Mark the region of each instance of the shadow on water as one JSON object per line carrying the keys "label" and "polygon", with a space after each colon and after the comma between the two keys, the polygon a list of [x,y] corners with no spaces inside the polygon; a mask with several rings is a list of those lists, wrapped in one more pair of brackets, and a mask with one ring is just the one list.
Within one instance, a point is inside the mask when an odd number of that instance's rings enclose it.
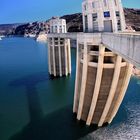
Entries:
{"label": "shadow on water", "polygon": [[45,139],[52,140],[76,140],[85,136],[89,133],[95,130],[95,127],[86,127],[84,122],[77,122],[75,115],[73,115],[72,110],[72,106],[68,106],[64,108],[52,113],[37,121],[31,122],[18,133],[10,138],[9,140],[47,140]]}
{"label": "shadow on water", "polygon": [[27,99],[29,108],[30,118],[30,122],[35,121],[41,118],[42,116],[43,118],[43,111],[42,111],[39,99],[39,97],[36,87],[40,82],[45,82],[47,80],[51,80],[51,78],[45,73],[38,73],[40,74],[31,75],[15,80],[11,82],[10,82],[9,86],[17,87],[21,86],[25,86],[26,90]]}
{"label": "shadow on water", "polygon": [[16,87],[21,86],[26,86],[28,105],[29,107],[30,121],[21,131],[12,136],[9,140],[47,140],[45,139],[52,140],[76,140],[85,136],[89,133],[97,129],[93,126],[89,127],[86,127],[85,122],[80,122],[76,120],[76,116],[72,113],[72,105],[67,106],[45,116],[44,117],[42,109],[41,107],[38,93],[36,87],[38,83],[43,82],[47,80],[52,80],[52,78],[47,75],[48,74],[42,73],[41,74],[37,74],[29,76],[13,81],[8,85]]}

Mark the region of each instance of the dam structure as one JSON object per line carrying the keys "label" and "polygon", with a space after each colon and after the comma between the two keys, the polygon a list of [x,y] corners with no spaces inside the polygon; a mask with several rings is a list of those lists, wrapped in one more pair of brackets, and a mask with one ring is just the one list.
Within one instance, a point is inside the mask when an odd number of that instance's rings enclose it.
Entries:
{"label": "dam structure", "polygon": [[[49,71],[50,75],[54,76],[54,77],[58,76],[62,77],[63,76],[68,76],[66,75],[71,74],[71,60],[70,43],[70,39],[62,38],[63,37],[58,37],[48,36],[48,57]],[[56,18],[52,18],[50,21],[50,33],[67,33],[66,26],[66,21],[65,19],[61,19],[57,17]]]}
{"label": "dam structure", "polygon": [[127,62],[120,56],[114,53],[107,48],[101,41],[101,36],[97,32],[112,32],[125,31],[126,27],[123,11],[122,5],[120,0],[84,0],[82,4],[83,18],[83,24],[84,32],[93,33],[93,37],[86,35],[86,33],[81,36],[77,37],[77,65],[75,89],[75,94],[73,112],[77,113],[77,119],[86,121],[86,125],[94,124],[98,124],[99,127],[106,123],[111,123],[118,110],[128,86],[129,81],[131,76],[132,68],[133,68],[131,64]]}
{"label": "dam structure", "polygon": [[96,124],[100,127],[107,123],[110,124],[115,116],[122,102],[124,97],[131,77],[133,66],[134,65],[140,69],[140,59],[139,55],[140,51],[139,47],[140,41],[140,35],[135,33],[127,32],[126,27],[125,19],[122,5],[121,0],[83,0],[82,6],[83,22],[83,33],[54,33],[48,34],[48,37],[58,38],[73,39],[77,39],[77,57],[76,70],[75,89],[74,96],[73,111],[76,115],[78,120],[82,120],[86,122],[86,125]]}

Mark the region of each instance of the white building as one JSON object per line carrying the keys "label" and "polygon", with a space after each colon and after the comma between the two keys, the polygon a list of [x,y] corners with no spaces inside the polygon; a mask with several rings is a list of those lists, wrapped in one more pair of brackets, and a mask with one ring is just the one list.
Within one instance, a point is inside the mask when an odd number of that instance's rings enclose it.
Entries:
{"label": "white building", "polygon": [[50,33],[67,33],[66,26],[66,20],[65,19],[61,19],[58,17],[54,18],[53,17],[50,21]]}
{"label": "white building", "polygon": [[121,0],[84,0],[82,4],[83,20],[83,24],[84,32],[113,32],[124,31],[126,28],[125,20],[124,15],[124,13],[122,5]]}
{"label": "white building", "polygon": [[71,74],[71,57],[70,44],[70,40],[65,38],[56,37],[54,34],[55,32],[56,36],[58,33],[67,33],[66,26],[66,20],[64,19],[56,18],[52,18],[50,21],[50,34],[48,34],[48,53],[49,67],[49,71],[50,75],[56,76],[60,76],[60,77],[64,75],[64,76],[68,76],[66,75]]}

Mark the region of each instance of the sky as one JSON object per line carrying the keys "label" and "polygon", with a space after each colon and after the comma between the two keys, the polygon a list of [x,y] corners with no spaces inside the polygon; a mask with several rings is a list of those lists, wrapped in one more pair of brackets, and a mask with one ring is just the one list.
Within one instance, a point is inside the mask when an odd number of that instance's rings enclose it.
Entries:
{"label": "sky", "polygon": [[[76,13],[81,12],[81,4],[83,0],[0,0],[0,24],[11,23],[22,23],[36,21],[43,21],[48,19],[52,17],[53,16],[60,16],[68,14]],[[124,7],[137,8],[139,8],[140,10],[140,0],[122,0],[123,4]]]}

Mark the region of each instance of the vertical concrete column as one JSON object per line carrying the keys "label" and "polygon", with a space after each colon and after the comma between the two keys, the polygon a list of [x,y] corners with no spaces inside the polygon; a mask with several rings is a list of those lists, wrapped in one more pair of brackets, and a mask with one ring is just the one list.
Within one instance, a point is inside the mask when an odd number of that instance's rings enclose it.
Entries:
{"label": "vertical concrete column", "polygon": [[68,46],[67,44],[68,50],[68,73],[71,74],[71,52],[70,39],[68,39]]}
{"label": "vertical concrete column", "polygon": [[122,88],[118,97],[116,101],[116,103],[114,107],[110,117],[108,121],[110,123],[111,123],[117,112],[122,102],[127,89],[131,76],[132,72],[133,66],[132,64],[128,64],[127,68],[126,69],[125,77],[123,83]]}
{"label": "vertical concrete column", "polygon": [[52,53],[53,57],[53,75],[56,76],[56,72],[55,61],[55,41],[53,37],[52,40],[52,47],[53,55]]}
{"label": "vertical concrete column", "polygon": [[114,12],[115,7],[114,2],[114,0],[110,0],[112,1],[109,1],[109,8],[111,12],[110,11],[111,16],[110,14],[112,21],[112,28],[113,32],[117,32],[118,31],[117,24],[116,12]]}
{"label": "vertical concrete column", "polygon": [[59,75],[62,76],[62,69],[61,56],[61,49],[60,42],[60,38],[58,38],[58,48],[59,60]]}
{"label": "vertical concrete column", "polygon": [[76,53],[77,53],[76,56],[77,57],[76,60],[76,76],[75,87],[74,100],[73,109],[73,113],[77,112],[77,108],[78,104],[77,102],[78,94],[78,86],[79,80],[78,82],[79,76],[79,71],[80,63],[79,52],[80,48],[79,47],[79,43],[78,42],[79,42],[77,38],[77,48]]}
{"label": "vertical concrete column", "polygon": [[108,113],[112,102],[115,94],[119,78],[120,74],[121,66],[122,58],[119,56],[117,56],[115,67],[113,78],[110,90],[107,101],[104,108],[102,115],[99,122],[98,126],[102,126]]}
{"label": "vertical concrete column", "polygon": [[125,31],[126,29],[126,24],[125,20],[124,11],[121,0],[117,0],[118,5],[119,7],[120,13],[121,25],[122,29],[120,30]]}
{"label": "vertical concrete column", "polygon": [[93,19],[92,21],[93,17],[92,19],[92,14],[88,14],[88,31],[89,33],[93,32]]}
{"label": "vertical concrete column", "polygon": [[99,52],[98,61],[97,72],[95,86],[92,99],[91,105],[87,120],[86,124],[89,125],[90,125],[92,120],[95,109],[97,102],[98,97],[101,83],[103,70],[104,55],[105,48],[102,44],[99,46]]}
{"label": "vertical concrete column", "polygon": [[86,32],[85,27],[85,14],[83,12],[82,16],[83,26],[83,31]]}
{"label": "vertical concrete column", "polygon": [[49,37],[48,40],[48,61],[49,69],[49,73],[52,74],[51,72],[51,68],[50,55],[50,48],[51,46],[50,41],[51,41]]}
{"label": "vertical concrete column", "polygon": [[79,104],[78,109],[77,119],[80,120],[81,118],[83,108],[85,93],[86,85],[87,77],[88,63],[88,52],[87,43],[88,42],[84,41],[84,52],[83,57],[84,55],[83,62],[83,67],[82,80],[80,94]]}
{"label": "vertical concrete column", "polygon": [[59,33],[59,25],[57,25],[57,33]]}
{"label": "vertical concrete column", "polygon": [[98,13],[98,17],[97,22],[98,20],[98,24],[99,28],[98,26],[99,30],[99,31],[103,31],[104,29],[104,21],[101,19],[105,19],[104,18],[103,12],[104,14],[104,9],[102,7],[102,3],[103,5],[102,1],[98,1],[99,5],[98,5],[100,8],[99,7],[96,13]]}
{"label": "vertical concrete column", "polygon": [[67,41],[68,40],[64,39],[64,46],[65,58],[65,74],[67,77],[68,73],[68,64],[67,51]]}

